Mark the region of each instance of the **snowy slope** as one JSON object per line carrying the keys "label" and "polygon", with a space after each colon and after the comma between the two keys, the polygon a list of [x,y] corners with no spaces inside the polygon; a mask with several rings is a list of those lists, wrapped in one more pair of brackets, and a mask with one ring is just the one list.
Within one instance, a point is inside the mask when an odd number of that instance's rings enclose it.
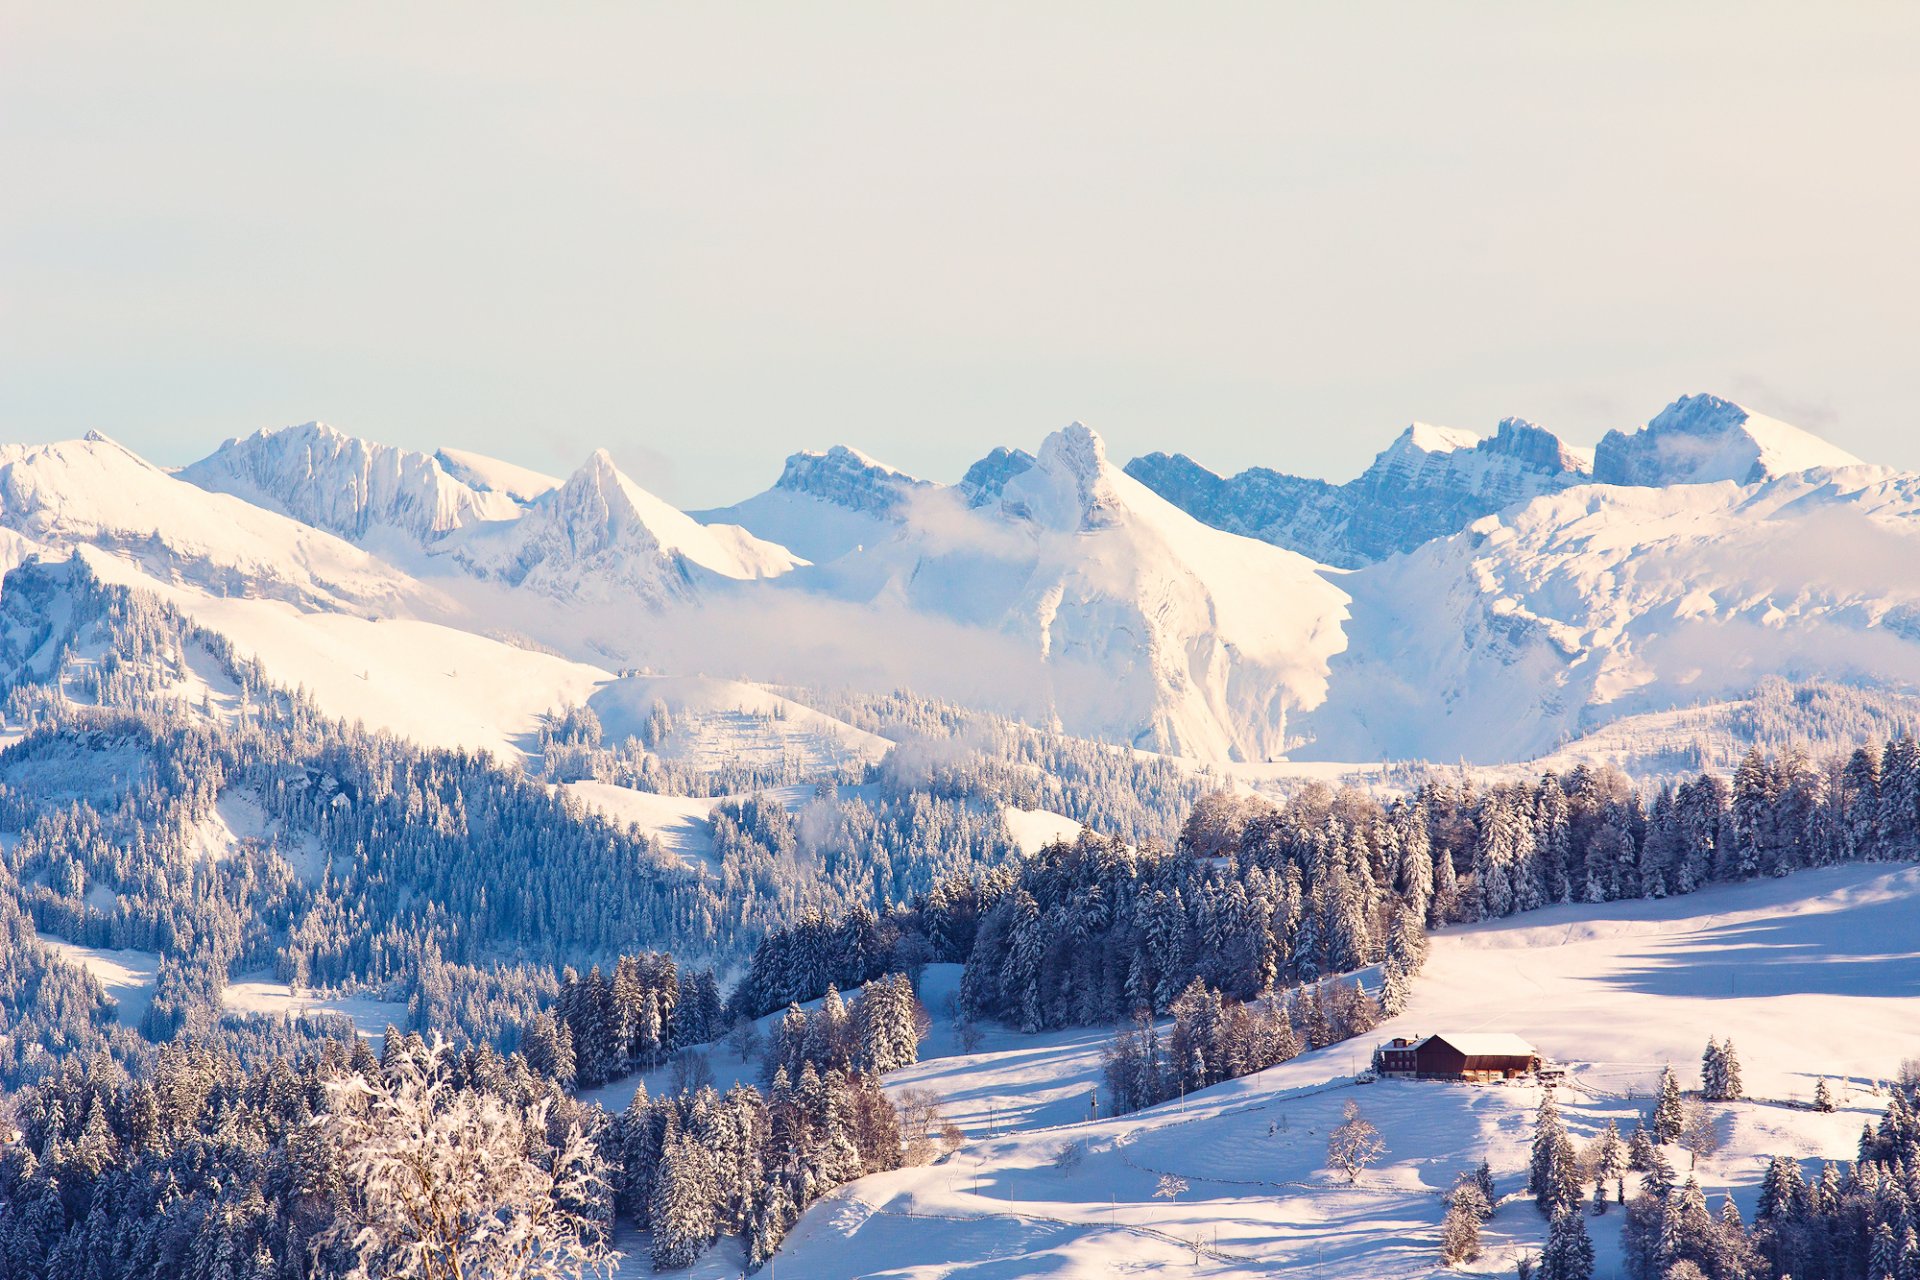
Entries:
{"label": "snowy slope", "polygon": [[517,520],[464,529],[444,543],[446,554],[472,572],[563,601],[625,599],[653,608],[696,593],[702,585],[718,579],[749,580],[783,574],[803,562],[785,548],[763,541],[733,524],[702,525],[638,486],[618,470],[606,450],[599,450],[560,486],[533,499]]}
{"label": "snowy slope", "polygon": [[[404,1025],[407,1020],[407,1006],[361,996],[323,995],[304,988],[296,989],[263,973],[239,977],[222,988],[221,1007],[228,1013],[295,1019],[306,1014],[333,1014],[349,1018],[358,1034],[370,1037],[381,1036],[388,1025]],[[123,1026],[138,1027],[152,1001],[159,959],[155,953],[135,950],[116,950],[78,945],[44,933],[38,937],[58,958],[89,973],[115,1003],[115,1017]]]}
{"label": "snowy slope", "polygon": [[[926,1060],[888,1076],[891,1090],[932,1089],[970,1141],[946,1163],[867,1177],[830,1195],[806,1214],[780,1251],[779,1271],[821,1280],[861,1277],[1103,1277],[1135,1271],[1346,1280],[1462,1274],[1510,1275],[1522,1249],[1538,1252],[1546,1226],[1524,1189],[1538,1085],[1465,1086],[1431,1082],[1350,1083],[1377,1038],[1443,1030],[1517,1033],[1572,1070],[1557,1100],[1578,1142],[1613,1120],[1625,1132],[1650,1111],[1649,1088],[1667,1061],[1691,1085],[1707,1037],[1734,1038],[1751,1101],[1716,1105],[1724,1146],[1697,1169],[1715,1204],[1729,1190],[1750,1221],[1766,1154],[1851,1160],[1862,1122],[1885,1105],[1873,1086],[1920,1049],[1920,962],[1914,957],[1910,923],[1920,904],[1920,870],[1853,867],[1708,890],[1685,898],[1550,910],[1507,922],[1439,933],[1407,1013],[1357,1045],[1338,1045],[1132,1116],[1086,1121],[1089,1089],[1099,1086],[1101,1030],[1027,1035],[991,1028],[977,1053],[961,1055],[941,1009],[953,966],[930,968],[924,998],[937,1017]],[[1443,1272],[1436,1257],[1443,1191],[1483,1157],[1491,1163],[1502,1202],[1484,1234],[1488,1255],[1458,1272]],[[1326,1135],[1350,1099],[1381,1129],[1389,1151],[1353,1188],[1326,1166]],[[1617,1274],[1621,1212],[1589,1220],[1604,1275]],[[706,1280],[739,1273],[738,1247],[725,1242],[687,1274]],[[1832,1115],[1798,1109],[1822,1076],[1832,1079],[1841,1109]],[[1155,1194],[1162,1173],[1183,1177],[1189,1187],[1173,1200]],[[1077,1168],[1055,1168],[1055,1155],[1068,1141],[1082,1144]],[[1676,1148],[1667,1154],[1683,1172],[1689,1158]]]}
{"label": "snowy slope", "polygon": [[335,537],[233,497],[208,493],[173,476],[96,433],[83,440],[36,446],[0,445],[0,523],[47,553],[63,553],[81,544],[110,551],[163,577],[193,582],[208,590],[278,597],[307,606],[387,611],[421,599],[421,589],[402,573]]}
{"label": "snowy slope", "polygon": [[427,746],[490,751],[510,759],[531,746],[542,715],[566,704],[584,702],[613,676],[603,668],[518,646],[443,623],[404,617],[369,617],[350,612],[316,612],[277,600],[215,595],[148,576],[123,559],[88,550],[81,553],[102,580],[152,592],[178,606],[192,620],[231,641],[241,659],[259,659],[274,683],[306,692],[329,715],[393,733]]}
{"label": "snowy slope", "polygon": [[894,745],[886,739],[854,727],[760,685],[711,677],[630,675],[611,681],[595,691],[588,704],[602,723],[604,739],[612,744],[643,735],[648,720],[661,710],[672,727],[653,749],[660,757],[708,769],[727,762],[776,765],[787,759],[811,769],[824,770],[879,761]]}
{"label": "snowy slope", "polygon": [[1011,637],[1044,668],[1052,713],[1068,732],[1103,736],[1211,759],[1267,756],[1283,749],[1290,715],[1325,697],[1327,660],[1341,648],[1346,595],[1313,563],[1288,551],[1207,528],[1108,463],[1100,437],[1077,423],[1048,437],[1031,467],[1006,479],[996,499],[973,508],[950,489],[927,494],[899,535],[793,579],[793,585],[859,601],[888,601]]}
{"label": "snowy slope", "polygon": [[1334,663],[1332,697],[1314,718],[1312,757],[1326,759],[1401,758],[1511,760],[1539,755],[1616,717],[1744,696],[1768,676],[1915,689],[1920,681],[1920,478],[1863,467],[1789,475],[1751,488],[1723,482],[1654,488],[1583,486],[1483,520],[1463,532],[1344,579],[1354,598],[1350,651]]}
{"label": "snowy slope", "polygon": [[1711,395],[1682,396],[1636,433],[1608,432],[1595,451],[1594,478],[1601,483],[1652,486],[1730,481],[1751,484],[1815,468],[1838,468],[1859,465],[1860,459],[1804,430]]}
{"label": "snowy slope", "polygon": [[507,462],[464,450],[441,447],[433,456],[450,476],[472,488],[483,492],[503,494],[519,503],[525,503],[559,486],[560,479]]}

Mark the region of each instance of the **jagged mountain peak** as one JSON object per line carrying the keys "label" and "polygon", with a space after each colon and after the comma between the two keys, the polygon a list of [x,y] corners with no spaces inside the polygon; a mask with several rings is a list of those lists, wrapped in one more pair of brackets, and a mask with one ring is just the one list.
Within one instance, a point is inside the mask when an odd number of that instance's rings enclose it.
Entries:
{"label": "jagged mountain peak", "polygon": [[796,451],[786,459],[780,476],[770,488],[731,506],[689,513],[693,519],[711,527],[731,524],[762,540],[780,545],[806,561],[818,564],[832,561],[858,547],[883,539],[897,529],[915,495],[939,488],[847,445],[836,445],[824,451]]}
{"label": "jagged mountain peak", "polygon": [[424,546],[468,524],[514,518],[520,507],[508,495],[477,489],[450,474],[435,456],[362,439],[317,420],[227,439],[211,454],[179,471],[180,478],[207,490],[231,494],[358,543],[380,528],[396,531]]}
{"label": "jagged mountain peak", "polygon": [[1031,467],[1007,478],[1001,490],[1002,510],[1048,528],[1065,530],[1098,528],[1113,522],[1119,503],[1112,479],[1119,473],[1108,463],[1104,439],[1083,423],[1077,420],[1045,437]]}
{"label": "jagged mountain peak", "polygon": [[1218,528],[1269,541],[1339,568],[1359,567],[1449,533],[1497,509],[1588,480],[1590,467],[1583,452],[1564,443],[1552,432],[1519,418],[1506,418],[1491,437],[1417,421],[1404,428],[1357,479],[1340,485],[1257,467],[1230,477],[1219,476],[1183,455],[1151,454],[1128,463],[1126,473],[1181,509]]}
{"label": "jagged mountain peak", "polygon": [[802,451],[789,455],[774,489],[809,496],[848,510],[885,516],[896,510],[911,492],[932,487],[928,483],[849,446],[835,445],[824,452]]}
{"label": "jagged mountain peak", "polygon": [[1595,479],[1601,483],[1648,486],[1732,481],[1744,485],[1812,469],[1859,465],[1862,460],[1808,431],[1754,411],[1734,401],[1707,393],[1681,396],[1636,432],[1609,431],[1595,451]]}
{"label": "jagged mountain peak", "polygon": [[482,576],[499,578],[559,598],[597,599],[624,594],[652,607],[694,594],[703,578],[752,579],[782,574],[801,562],[786,547],[760,540],[731,524],[704,525],[635,483],[620,470],[608,449],[596,449],[562,484],[530,501],[519,519],[495,529],[480,530],[453,548],[459,562]]}

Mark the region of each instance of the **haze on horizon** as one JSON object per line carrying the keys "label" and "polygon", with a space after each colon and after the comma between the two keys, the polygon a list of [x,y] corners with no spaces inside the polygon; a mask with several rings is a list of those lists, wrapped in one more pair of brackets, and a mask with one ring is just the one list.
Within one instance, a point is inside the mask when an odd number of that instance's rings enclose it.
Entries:
{"label": "haze on horizon", "polygon": [[455,445],[562,472],[605,445],[636,478],[685,507],[730,503],[768,484],[788,451],[847,443],[919,474],[949,480],[995,443],[1032,444],[1072,417],[1097,426],[1117,459],[1165,448],[1224,471],[1260,464],[1344,480],[1414,417],[1485,432],[1507,413],[1530,417],[1578,444],[1641,423],[1679,393],[1711,390],[1816,431],[1868,460],[1920,468],[1911,412],[1920,399],[1919,185],[1907,135],[1920,113],[1920,10],[1890,6],[1227,8],[973,6],[940,12],[851,4],[783,11],[732,6],[80,6],[9,3],[0,16],[0,440],[44,440],[100,429],[160,462],[186,463],[229,436],[316,417],[397,445]]}

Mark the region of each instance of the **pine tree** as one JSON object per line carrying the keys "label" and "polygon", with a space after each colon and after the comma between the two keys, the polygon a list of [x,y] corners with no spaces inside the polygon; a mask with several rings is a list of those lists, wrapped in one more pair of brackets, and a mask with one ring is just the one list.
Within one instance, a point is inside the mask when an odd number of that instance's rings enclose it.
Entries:
{"label": "pine tree", "polygon": [[1721,1051],[1720,1082],[1722,1091],[1721,1100],[1736,1100],[1745,1096],[1738,1054],[1730,1037],[1722,1046]]}
{"label": "pine tree", "polygon": [[702,1255],[714,1239],[716,1227],[714,1210],[715,1192],[710,1159],[706,1150],[692,1138],[676,1134],[670,1139],[661,1154],[650,1207],[651,1259],[655,1270],[672,1270],[690,1265]]}
{"label": "pine tree", "polygon": [[1551,1215],[1563,1209],[1578,1209],[1581,1202],[1580,1183],[1571,1142],[1550,1090],[1543,1097],[1537,1114],[1531,1161],[1529,1186],[1542,1212]]}
{"label": "pine tree", "polygon": [[1547,1242],[1542,1254],[1538,1280],[1593,1280],[1595,1253],[1582,1213],[1577,1206],[1556,1211],[1550,1223]]}
{"label": "pine tree", "polygon": [[[1629,1157],[1626,1145],[1621,1139],[1616,1122],[1610,1120],[1596,1141],[1593,1162],[1597,1191],[1603,1194],[1606,1183],[1613,1182],[1619,1192],[1629,1165]],[[1623,1193],[1617,1198],[1624,1200]]]}
{"label": "pine tree", "polygon": [[1637,1172],[1644,1172],[1650,1169],[1655,1150],[1652,1140],[1644,1124],[1637,1121],[1628,1143],[1628,1169]]}
{"label": "pine tree", "polygon": [[1701,1083],[1702,1096],[1711,1100],[1716,1100],[1724,1097],[1725,1082],[1724,1057],[1720,1046],[1716,1040],[1710,1037],[1702,1058]]}
{"label": "pine tree", "polygon": [[1665,1144],[1675,1141],[1684,1129],[1685,1122],[1679,1085],[1671,1066],[1666,1066],[1661,1075],[1651,1131],[1654,1143]]}

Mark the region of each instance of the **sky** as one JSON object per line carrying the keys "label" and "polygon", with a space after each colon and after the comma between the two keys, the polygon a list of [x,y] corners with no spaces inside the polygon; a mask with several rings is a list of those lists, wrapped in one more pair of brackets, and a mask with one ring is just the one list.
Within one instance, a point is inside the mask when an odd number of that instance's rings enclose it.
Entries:
{"label": "sky", "polygon": [[681,506],[723,505],[767,486],[790,451],[847,443],[928,478],[951,480],[996,443],[1027,446],[1073,418],[1101,430],[1114,457],[1179,450],[1222,472],[1257,464],[1344,480],[1414,418],[1482,431],[1519,414],[1582,444],[1642,423],[1680,393],[1711,390],[1819,432],[1865,458],[1919,469],[1920,179],[1912,137],[1920,116],[1920,5],[1497,5],[969,5],[17,3],[0,6],[0,440],[50,440],[99,429],[163,464],[192,461],[228,436],[315,418],[394,445],[464,447],[562,473],[604,445],[633,476]]}

